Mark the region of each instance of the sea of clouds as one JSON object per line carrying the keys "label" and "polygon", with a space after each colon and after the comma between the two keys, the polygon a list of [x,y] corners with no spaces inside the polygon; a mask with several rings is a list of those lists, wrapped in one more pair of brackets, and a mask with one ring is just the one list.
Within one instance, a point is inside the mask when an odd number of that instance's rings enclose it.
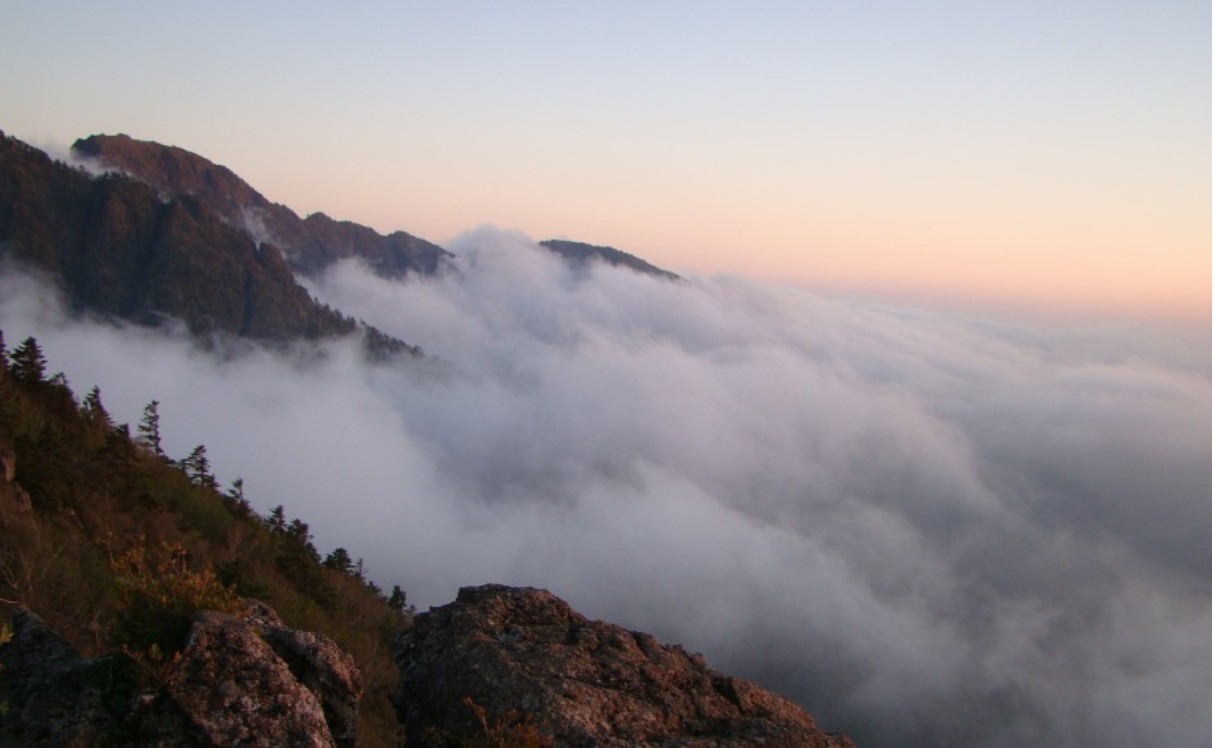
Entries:
{"label": "sea of clouds", "polygon": [[343,545],[385,589],[399,583],[420,609],[449,602],[459,586],[497,582],[550,588],[579,610],[702,651],[717,669],[754,678],[806,705],[825,729],[848,732],[862,746],[1207,745],[1210,733],[1211,401],[1209,353],[1144,339],[1091,336],[839,299],[727,277],[669,282],[606,266],[575,270],[518,234],[480,228],[455,242],[453,267],[438,277],[385,281],[349,261],[310,284],[316,297],[426,350],[429,359],[369,366],[351,341],[331,344],[322,358],[235,347],[222,357],[167,333],[67,318],[53,292],[19,272],[0,277],[0,327],[11,345],[32,333],[80,394],[96,383],[115,419],[136,422],[145,403],[158,399],[167,451],[180,458],[202,442],[223,482],[241,475],[256,509],[279,505],[310,524],[321,552]]}

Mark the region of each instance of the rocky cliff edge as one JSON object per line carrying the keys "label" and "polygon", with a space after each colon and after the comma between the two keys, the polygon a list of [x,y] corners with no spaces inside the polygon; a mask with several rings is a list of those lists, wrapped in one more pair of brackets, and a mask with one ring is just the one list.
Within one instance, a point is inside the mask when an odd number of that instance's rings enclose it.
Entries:
{"label": "rocky cliff edge", "polygon": [[445,745],[457,740],[504,739],[510,744],[611,748],[633,746],[704,748],[743,746],[849,748],[854,744],[844,736],[822,732],[802,708],[749,682],[710,670],[702,657],[677,646],[663,646],[652,636],[583,617],[559,598],[544,590],[491,585],[461,589],[455,602],[416,616],[412,629],[398,637],[397,656],[403,679],[395,700],[410,745]]}

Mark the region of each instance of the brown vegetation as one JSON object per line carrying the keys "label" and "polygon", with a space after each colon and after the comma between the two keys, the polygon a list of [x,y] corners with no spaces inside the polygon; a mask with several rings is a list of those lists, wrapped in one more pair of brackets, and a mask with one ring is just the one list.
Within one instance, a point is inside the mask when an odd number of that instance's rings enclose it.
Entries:
{"label": "brown vegetation", "polygon": [[232,610],[239,597],[254,597],[270,603],[290,627],[326,634],[354,657],[367,683],[359,714],[359,744],[369,746],[399,745],[399,730],[389,698],[398,678],[391,654],[393,636],[409,622],[398,595],[395,606],[355,568],[336,569],[323,564],[304,521],[288,520],[281,506],[264,519],[251,509],[240,486],[219,494],[196,449],[188,470],[142,441],[132,439],[127,424],[113,425],[96,388],[80,403],[62,375],[46,378],[44,360],[35,340],[26,340],[8,356],[0,335],[0,456],[11,455],[0,478],[0,601],[29,608],[87,657],[125,648],[150,678],[180,650],[194,609]]}

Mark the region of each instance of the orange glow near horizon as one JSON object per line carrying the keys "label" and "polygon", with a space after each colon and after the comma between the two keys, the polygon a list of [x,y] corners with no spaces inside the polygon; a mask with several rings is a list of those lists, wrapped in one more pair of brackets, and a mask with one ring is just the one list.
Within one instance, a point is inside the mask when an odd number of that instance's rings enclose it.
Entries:
{"label": "orange glow near horizon", "polygon": [[[0,27],[0,58],[14,74],[0,77],[0,129],[38,145],[117,131],[187,149],[230,168],[267,197],[303,214],[318,211],[386,232],[401,230],[439,244],[484,223],[542,238],[566,238],[617,247],[675,272],[734,273],[809,287],[867,289],[891,296],[1209,321],[1211,261],[1210,8],[1203,3],[1007,4],[958,9],[885,2],[879,12],[850,3],[778,3],[757,14],[732,5],[682,5],[681,9],[500,6],[472,13],[406,4],[347,14],[298,9],[288,28],[271,8],[247,9],[259,23],[232,24],[223,9],[200,8],[153,15],[131,8],[80,8],[68,25],[53,6],[16,4]],[[173,47],[181,16],[206,26],[222,55],[202,66]]]}
{"label": "orange glow near horizon", "polygon": [[[958,301],[963,304],[1210,324],[1211,268],[1209,224],[1173,222],[1169,230],[1159,230],[1163,221],[1109,222],[1099,230],[1080,231],[1074,226],[1043,223],[1009,226],[1009,220],[994,220],[986,231],[974,218],[970,225],[930,226],[928,221],[882,221],[855,211],[836,210],[828,222],[810,220],[782,231],[763,216],[718,213],[708,228],[689,214],[704,208],[633,209],[623,221],[618,210],[592,212],[574,204],[563,221],[528,209],[528,201],[499,206],[482,222],[523,231],[536,239],[563,238],[614,246],[673,271],[706,275],[737,274],[778,283],[916,300]],[[365,221],[382,231],[405,230],[441,244],[478,225],[462,220],[469,210],[488,207],[465,194],[459,204],[408,211],[433,230],[391,218],[402,211],[384,210],[380,219],[352,205],[343,213],[325,209],[331,216]]]}

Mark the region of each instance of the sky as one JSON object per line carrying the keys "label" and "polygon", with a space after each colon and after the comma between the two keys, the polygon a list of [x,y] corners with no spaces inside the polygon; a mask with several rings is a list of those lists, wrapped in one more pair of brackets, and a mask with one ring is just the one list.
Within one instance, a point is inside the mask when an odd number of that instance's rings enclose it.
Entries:
{"label": "sky", "polygon": [[1199,0],[1079,0],[1075,2],[689,2],[390,2],[343,5],[310,2],[106,3],[8,0],[0,15],[0,130],[59,152],[79,136],[119,132],[186,148],[231,168],[271,199],[304,214],[320,211],[388,231],[401,229],[444,245],[482,223],[550,238],[612,245],[682,274],[735,274],[822,291],[946,306],[1210,325],[1210,3]]}
{"label": "sky", "polygon": [[[177,458],[204,442],[221,482],[240,477],[259,512],[279,504],[311,525],[321,552],[346,546],[385,589],[399,583],[421,609],[452,600],[459,585],[499,582],[548,587],[580,610],[704,652],[713,666],[778,689],[863,746],[1208,745],[1210,730],[1210,550],[1211,10],[1208,2],[621,2],[241,3],[0,2],[0,130],[57,153],[85,134],[119,132],[186,148],[231,168],[274,202],[432,239],[456,253],[449,273],[386,281],[347,261],[306,282],[315,297],[427,351],[410,366],[368,366],[348,340],[304,361],[247,346],[216,356],[165,330],[112,326],[64,314],[52,289],[0,266],[0,327],[11,342],[33,334],[79,394],[96,383],[116,420],[135,422],[149,400],[160,401],[166,447]],[[533,244],[551,236],[612,245],[687,277],[678,285],[604,266],[576,273]]]}

